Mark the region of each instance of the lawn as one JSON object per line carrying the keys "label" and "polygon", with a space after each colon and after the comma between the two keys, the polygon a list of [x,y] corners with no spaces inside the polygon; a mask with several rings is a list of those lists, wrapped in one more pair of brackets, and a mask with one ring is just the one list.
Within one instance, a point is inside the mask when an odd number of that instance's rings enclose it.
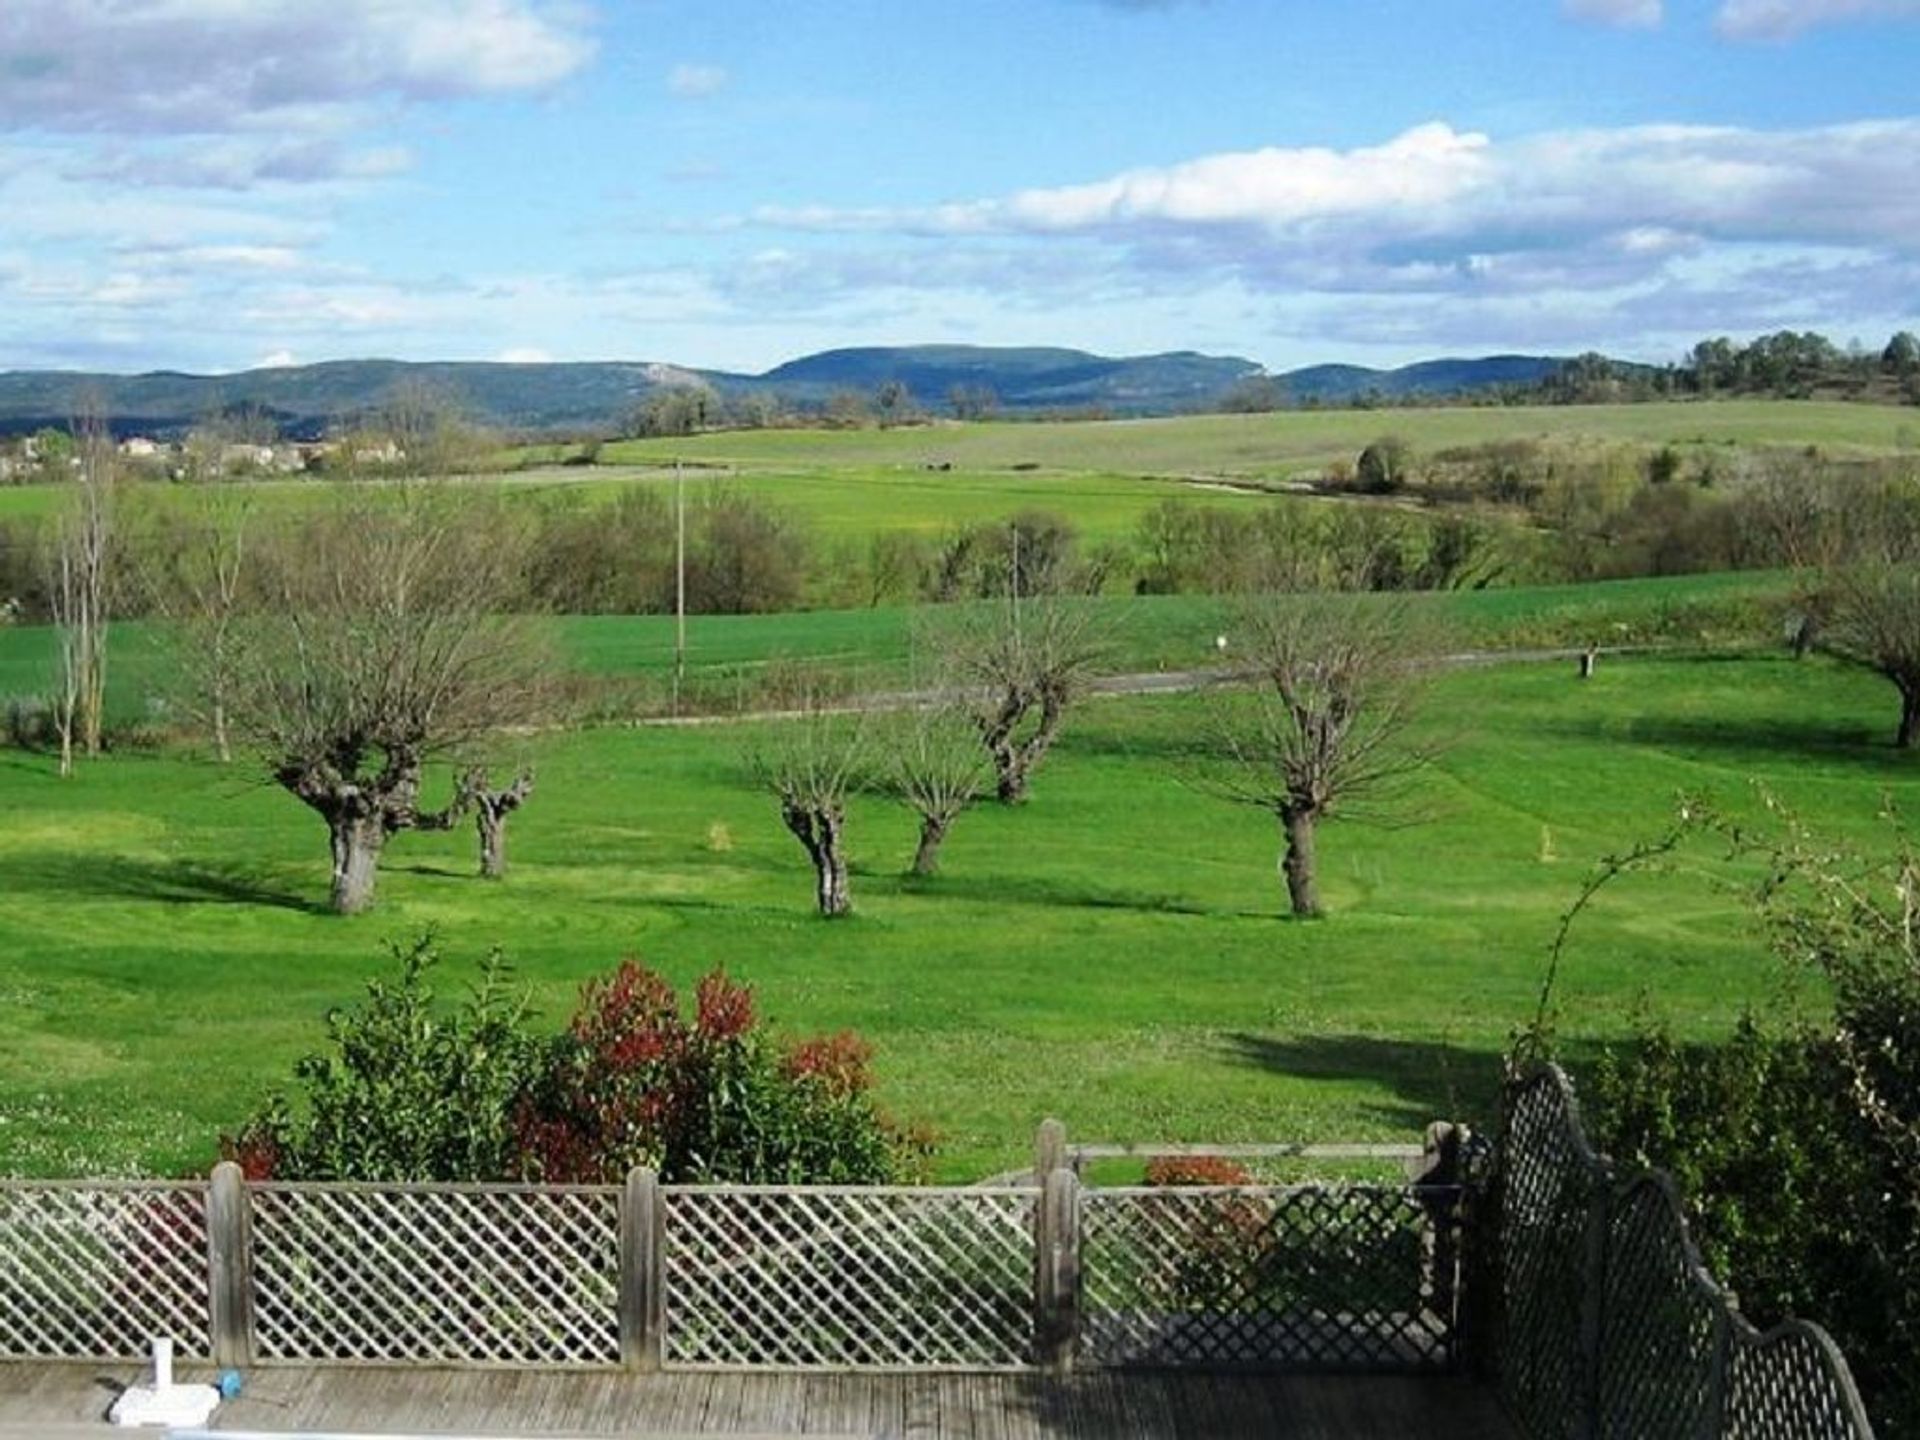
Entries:
{"label": "lawn", "polygon": [[[1089,702],[1022,809],[983,808],[957,826],[937,881],[903,879],[912,823],[878,799],[857,802],[851,820],[856,918],[839,924],[814,919],[803,855],[747,783],[732,727],[605,729],[524,740],[541,788],[513,827],[514,874],[498,886],[474,879],[468,835],[402,835],[390,846],[375,912],[349,921],[322,914],[327,858],[319,821],[250,774],[171,751],[114,754],[61,782],[45,755],[0,753],[0,1169],[37,1173],[200,1169],[227,1127],[320,1036],[321,1016],[383,967],[382,945],[435,925],[449,957],[442,984],[455,993],[487,946],[502,945],[546,1020],[558,1024],[581,980],[635,953],[683,983],[717,963],[754,984],[776,1025],[793,1032],[856,1027],[874,1041],[885,1102],[940,1132],[939,1173],[958,1179],[1017,1164],[1038,1118],[1055,1113],[1084,1139],[1409,1138],[1427,1118],[1486,1113],[1501,1047],[1529,1011],[1554,923],[1597,855],[1660,829],[1679,791],[1708,787],[1729,804],[1751,805],[1750,780],[1765,781],[1816,824],[1871,838],[1881,795],[1914,800],[1912,761],[1886,748],[1892,692],[1869,677],[1820,662],[1663,658],[1608,661],[1583,685],[1562,664],[1510,664],[1450,672],[1438,680],[1430,722],[1453,743],[1413,801],[1426,823],[1398,828],[1331,827],[1321,842],[1330,920],[1304,925],[1283,917],[1272,822],[1194,793],[1172,758],[1202,699],[1182,696]],[[1626,881],[1583,920],[1564,975],[1564,1030],[1578,1042],[1621,1032],[1645,997],[1685,1034],[1722,1029],[1750,1002],[1778,1009],[1782,988],[1705,851],[1674,874]]]}

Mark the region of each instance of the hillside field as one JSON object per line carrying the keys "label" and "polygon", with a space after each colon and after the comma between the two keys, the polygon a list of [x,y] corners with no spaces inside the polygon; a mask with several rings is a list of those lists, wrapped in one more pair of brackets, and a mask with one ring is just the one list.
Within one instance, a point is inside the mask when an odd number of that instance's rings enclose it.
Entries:
{"label": "hillside field", "polygon": [[[1751,782],[1764,782],[1816,826],[1871,840],[1883,795],[1912,809],[1914,762],[1888,747],[1893,692],[1869,676],[1815,662],[1745,657],[1612,659],[1584,686],[1560,663],[1461,668],[1438,678],[1428,722],[1452,743],[1410,802],[1426,823],[1396,829],[1333,825],[1321,839],[1330,920],[1303,924],[1284,919],[1272,820],[1202,796],[1181,781],[1176,755],[1202,697],[1090,701],[1022,809],[983,808],[957,825],[939,879],[906,881],[911,821],[878,799],[857,802],[851,820],[856,918],[837,924],[813,917],[805,859],[746,777],[735,727],[608,728],[524,739],[541,788],[513,827],[514,874],[497,886],[472,878],[469,835],[402,835],[389,847],[376,911],[350,921],[321,913],[327,859],[320,823],[254,774],[170,750],[117,753],[61,782],[44,754],[0,749],[0,1170],[41,1174],[200,1170],[215,1142],[321,1036],[321,1016],[387,967],[382,945],[434,925],[448,956],[442,990],[455,994],[489,945],[502,946],[544,1018],[557,1025],[582,979],[634,953],[682,983],[717,964],[753,984],[775,1025],[792,1032],[856,1027],[874,1042],[885,1102],[940,1132],[939,1175],[962,1179],[1019,1163],[1037,1119],[1055,1113],[1084,1139],[1406,1138],[1437,1115],[1485,1115],[1508,1032],[1529,1014],[1554,923],[1598,855],[1661,830],[1680,791],[1709,789],[1728,806],[1752,808]],[[1643,1001],[1690,1036],[1722,1031],[1746,1005],[1818,1004],[1765,958],[1709,849],[1665,875],[1623,881],[1580,923],[1564,977],[1563,1032],[1580,1047],[1623,1030]]]}
{"label": "hillside field", "polygon": [[[1280,503],[1332,503],[1222,487],[1221,482],[1283,485],[1355,456],[1369,442],[1389,432],[1407,438],[1417,455],[1497,440],[1536,439],[1561,447],[1671,444],[1686,450],[1813,446],[1838,454],[1920,453],[1920,409],[1836,402],[1737,400],[1608,406],[1335,410],[1101,422],[948,422],[884,430],[747,430],[608,444],[594,466],[559,466],[567,447],[532,447],[499,454],[500,472],[466,477],[465,483],[501,486],[518,498],[559,502],[604,500],[632,485],[669,489],[678,459],[692,497],[705,487],[729,486],[789,508],[825,543],[858,546],[875,533],[902,529],[932,536],[1033,508],[1065,515],[1089,542],[1127,540],[1147,512],[1167,499],[1239,508]],[[57,485],[0,485],[0,519],[51,514],[65,492]],[[298,477],[244,483],[271,508],[306,503],[326,493],[324,481]],[[158,483],[141,487],[143,500],[165,505],[172,488]]]}

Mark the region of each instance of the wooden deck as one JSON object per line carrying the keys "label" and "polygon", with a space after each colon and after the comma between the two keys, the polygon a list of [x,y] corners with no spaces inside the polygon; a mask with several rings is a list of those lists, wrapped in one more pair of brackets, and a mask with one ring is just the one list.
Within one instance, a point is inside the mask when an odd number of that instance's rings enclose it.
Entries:
{"label": "wooden deck", "polygon": [[[245,1394],[215,1415],[215,1431],[390,1435],[691,1437],[716,1436],[952,1437],[956,1440],[1037,1440],[1041,1437],[1168,1440],[1501,1440],[1514,1434],[1489,1393],[1460,1380],[1389,1377],[1273,1377],[1093,1373],[1057,1380],[1028,1375],[921,1375],[635,1374],[409,1369],[267,1367],[248,1372]],[[0,1438],[114,1433],[101,1422],[119,1388],[142,1377],[141,1367],[63,1363],[0,1363]],[[181,1381],[208,1378],[183,1367]]]}

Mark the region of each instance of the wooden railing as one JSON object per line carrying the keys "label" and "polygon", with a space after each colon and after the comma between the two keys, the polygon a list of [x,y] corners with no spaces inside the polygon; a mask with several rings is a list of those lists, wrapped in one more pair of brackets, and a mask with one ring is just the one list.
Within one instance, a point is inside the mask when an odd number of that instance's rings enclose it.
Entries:
{"label": "wooden railing", "polygon": [[1452,1364],[1457,1331],[1460,1186],[1435,1173],[1412,1185],[1331,1183],[1197,1188],[1087,1187],[1067,1159],[1063,1131],[1048,1125],[1041,1133],[1042,1181],[986,1187],[675,1186],[637,1169],[622,1186],[247,1184],[232,1164],[217,1167],[209,1184],[0,1182],[0,1273],[16,1279],[0,1288],[0,1356],[137,1360],[154,1334],[172,1335],[181,1358],[237,1366],[272,1362],[731,1369],[994,1370],[1118,1366],[1421,1370]]}

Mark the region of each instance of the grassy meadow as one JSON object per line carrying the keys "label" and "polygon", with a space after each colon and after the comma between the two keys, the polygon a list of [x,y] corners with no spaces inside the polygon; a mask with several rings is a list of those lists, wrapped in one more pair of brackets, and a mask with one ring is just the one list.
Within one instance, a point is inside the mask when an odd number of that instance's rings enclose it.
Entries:
{"label": "grassy meadow", "polygon": [[[149,733],[61,781],[48,754],[0,747],[0,1173],[190,1171],[322,1034],[322,1017],[388,966],[383,947],[435,926],[448,957],[442,990],[456,995],[488,947],[502,946],[543,1017],[557,1026],[582,981],[634,953],[684,984],[716,964],[755,984],[775,1024],[794,1033],[855,1027],[874,1042],[885,1103],[939,1133],[938,1174],[962,1179],[1017,1164],[1044,1114],[1101,1139],[1405,1138],[1439,1114],[1486,1115],[1508,1032],[1529,1015],[1554,925],[1596,857],[1662,829],[1682,789],[1750,806],[1754,781],[1774,788],[1817,826],[1866,836],[1883,794],[1912,799],[1911,761],[1891,751],[1892,690],[1862,673],[1772,656],[1788,577],[1750,572],[1425,596],[1467,651],[1597,644],[1670,648],[1603,660],[1596,680],[1577,684],[1564,660],[1464,666],[1440,674],[1427,722],[1451,744],[1411,801],[1424,824],[1324,832],[1325,923],[1285,919],[1273,820],[1205,797],[1181,781],[1178,753],[1206,699],[1179,695],[1093,700],[1077,713],[1026,807],[982,807],[957,825],[937,880],[906,879],[914,823],[877,798],[853,808],[855,919],[817,921],[804,855],[746,779],[739,726],[607,724],[519,736],[497,758],[536,765],[540,789],[512,826],[513,875],[501,885],[477,880],[469,834],[402,834],[388,849],[376,910],[353,920],[323,914],[328,857],[320,821],[243,765],[222,768],[164,733],[170,663],[153,624],[117,625],[110,661],[109,718]],[[747,432],[606,446],[603,466],[535,468],[475,479],[521,497],[604,498],[631,484],[671,485],[676,457],[699,483],[733,483],[791,504],[837,555],[883,529],[940,530],[1037,506],[1066,514],[1085,540],[1120,539],[1168,495],[1236,506],[1315,502],[1206,486],[1216,479],[1286,480],[1394,430],[1420,450],[1549,434],[1557,444],[1808,445],[1881,454],[1915,446],[1920,411],[1792,401],[1539,409],[1338,411],[1085,424],[1002,423],[859,432]],[[1622,1032],[1645,1002],[1690,1035],[1723,1030],[1747,1004],[1781,1004],[1782,983],[1705,854],[1669,874],[1626,881],[1583,920],[1564,980],[1565,1033],[1580,1047]],[[688,683],[694,710],[752,708],[787,663],[835,668],[855,688],[888,688],[917,674],[913,611],[885,608],[690,618]],[[663,711],[674,659],[670,616],[556,618],[557,647],[608,718]],[[1109,671],[1177,670],[1213,664],[1232,618],[1214,598],[1102,596]],[[0,625],[0,706],[49,693],[53,638],[44,628]],[[0,487],[0,518],[50,513],[59,491]],[[268,506],[313,504],[328,487],[304,478],[254,486]]]}
{"label": "grassy meadow", "polygon": [[[1237,487],[1314,476],[1386,433],[1404,436],[1418,455],[1501,440],[1536,439],[1572,453],[1589,446],[1674,446],[1701,451],[1812,446],[1836,454],[1920,453],[1920,412],[1908,407],[1817,401],[1732,400],[1683,403],[1564,407],[1466,407],[1304,411],[1097,422],[945,422],[884,430],[745,430],[604,445],[593,466],[559,466],[569,447],[533,446],[500,453],[498,472],[468,478],[526,500],[603,500],[630,486],[669,487],[679,460],[691,495],[721,484],[790,508],[823,542],[857,545],[878,532],[901,530],[931,535],[1037,508],[1066,515],[1087,542],[1125,540],[1148,511],[1169,498],[1229,507],[1309,502]],[[65,492],[57,485],[0,485],[0,520],[51,515]],[[260,501],[273,508],[306,503],[326,490],[315,478],[297,477],[247,482]],[[168,486],[145,486],[149,502],[165,505]]]}
{"label": "grassy meadow", "polygon": [[1012,472],[1036,482],[1048,472],[1265,477],[1315,469],[1337,458],[1350,459],[1381,434],[1399,434],[1423,452],[1504,440],[1724,447],[1802,445],[1865,450],[1905,450],[1920,447],[1920,416],[1912,408],[1837,402],[1744,399],[1655,404],[1296,410],[1260,415],[1205,415],[1176,418],[1079,422],[947,422],[882,430],[739,430],[682,439],[635,440],[603,447],[602,461],[661,465],[677,458],[692,463],[793,470],[893,469],[923,471],[928,464],[950,464],[958,471]]}
{"label": "grassy meadow", "polygon": [[[1555,922],[1598,855],[1660,830],[1683,789],[1749,807],[1758,780],[1820,826],[1866,838],[1883,794],[1912,802],[1916,771],[1887,746],[1892,692],[1872,678],[1815,661],[1664,657],[1609,660],[1583,685],[1559,662],[1452,670],[1438,679],[1428,721],[1452,743],[1410,802],[1425,823],[1391,829],[1334,824],[1322,837],[1328,921],[1285,919],[1272,820],[1193,792],[1174,758],[1204,699],[1178,696],[1089,701],[1022,808],[983,807],[957,825],[936,880],[907,880],[911,819],[877,798],[857,801],[851,820],[856,917],[836,924],[813,917],[805,858],[746,779],[734,726],[603,728],[520,741],[541,788],[512,827],[513,875],[498,885],[475,879],[469,834],[402,834],[388,849],[376,910],[353,920],[323,914],[327,859],[320,822],[254,774],[173,749],[114,754],[62,782],[47,755],[0,749],[0,1171],[46,1174],[199,1169],[228,1127],[321,1036],[321,1015],[384,968],[383,944],[436,926],[449,959],[440,984],[455,993],[489,945],[503,947],[542,1015],[557,1025],[582,979],[634,953],[683,983],[716,964],[753,983],[778,1027],[795,1032],[855,1027],[874,1041],[885,1103],[940,1133],[939,1174],[958,1179],[1017,1164],[1038,1118],[1056,1113],[1082,1138],[1404,1138],[1438,1114],[1485,1114],[1507,1033],[1529,1013]],[[1626,880],[1580,923],[1563,981],[1564,1033],[1582,1044],[1622,1031],[1644,1000],[1688,1035],[1724,1029],[1745,1005],[1779,1006],[1784,982],[1749,931],[1709,851],[1663,875]]]}

